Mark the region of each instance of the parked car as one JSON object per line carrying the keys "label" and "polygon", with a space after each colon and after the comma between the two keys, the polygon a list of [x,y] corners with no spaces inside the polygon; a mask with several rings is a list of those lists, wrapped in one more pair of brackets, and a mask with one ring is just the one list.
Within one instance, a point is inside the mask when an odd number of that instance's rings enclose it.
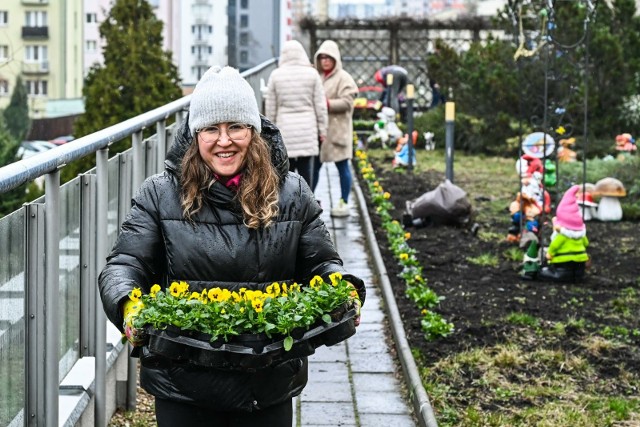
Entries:
{"label": "parked car", "polygon": [[40,153],[45,152],[52,148],[56,147],[56,145],[48,141],[38,140],[33,141],[23,141],[20,146],[16,154],[16,158],[19,160],[27,158]]}
{"label": "parked car", "polygon": [[380,99],[383,89],[381,86],[363,86],[359,88],[359,96],[354,99],[354,111],[353,115],[354,119],[367,120],[375,120],[382,106]]}
{"label": "parked car", "polygon": [[62,145],[74,140],[76,138],[72,135],[67,135],[63,136],[59,136],[48,141],[56,145]]}

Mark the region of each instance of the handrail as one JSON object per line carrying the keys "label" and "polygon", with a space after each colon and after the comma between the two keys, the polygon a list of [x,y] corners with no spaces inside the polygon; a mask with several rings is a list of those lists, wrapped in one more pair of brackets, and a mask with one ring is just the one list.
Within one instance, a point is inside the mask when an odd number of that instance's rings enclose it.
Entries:
{"label": "handrail", "polygon": [[191,95],[187,95],[168,104],[88,135],[34,156],[19,161],[0,168],[0,194],[6,192],[43,175],[51,172],[73,161],[80,159],[129,136],[133,133],[144,129],[186,108],[189,104]]}
{"label": "handrail", "polygon": [[[0,169],[0,194],[4,193],[48,173],[52,172],[73,161],[80,159],[129,136],[134,133],[145,129],[161,120],[165,120],[171,115],[185,109],[190,103],[191,95],[187,95],[179,99],[150,111],[70,142],[50,150],[5,166]],[[276,62],[278,58],[273,58],[243,72],[240,74],[246,78],[257,74],[264,69],[271,66]],[[261,103],[262,95],[259,88],[254,88],[259,107]]]}

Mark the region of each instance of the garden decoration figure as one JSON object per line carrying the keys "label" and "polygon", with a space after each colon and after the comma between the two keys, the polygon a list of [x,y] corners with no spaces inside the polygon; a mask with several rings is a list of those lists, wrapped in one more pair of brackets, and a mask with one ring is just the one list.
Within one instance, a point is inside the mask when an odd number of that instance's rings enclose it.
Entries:
{"label": "garden decoration figure", "polygon": [[435,148],[434,133],[432,132],[425,132],[424,131],[423,136],[425,140],[425,150],[430,151],[434,150]]}
{"label": "garden decoration figure", "polygon": [[545,160],[544,167],[541,159],[535,156],[528,154],[523,154],[516,162],[516,171],[523,179],[531,177],[536,171],[542,176],[544,173],[544,187],[552,187],[556,185],[555,163],[550,159]]}
{"label": "garden decoration figure", "polygon": [[[349,217],[349,203],[352,181],[350,162],[353,156],[353,102],[359,92],[357,84],[350,74],[343,69],[340,51],[338,46],[333,40],[325,40],[314,55],[314,63],[323,82],[329,116],[328,134],[320,149],[320,162],[334,162],[339,173],[341,197],[336,205],[329,211],[332,217]],[[314,182],[317,182],[320,167],[315,167],[314,172]]]}
{"label": "garden decoration figure", "polygon": [[[409,147],[408,143],[407,143],[409,139],[408,134],[406,134],[399,138],[395,151],[394,159],[392,161],[392,165],[394,168],[401,167],[405,167],[409,165]],[[412,138],[414,148],[418,138],[418,133],[415,129],[412,133]],[[415,166],[416,164],[416,158],[417,157],[413,156],[412,165]]]}
{"label": "garden decoration figure", "polygon": [[374,75],[375,80],[384,87],[380,100],[382,101],[384,106],[392,108],[396,113],[400,112],[400,103],[398,98],[402,96],[401,94],[408,82],[408,73],[406,69],[398,65],[389,65],[376,71]]}
{"label": "garden decoration figure", "polygon": [[600,198],[597,213],[597,219],[601,221],[619,221],[623,218],[623,213],[619,198],[626,196],[626,189],[621,181],[612,177],[607,177],[596,182],[594,189],[595,195]]}
{"label": "garden decoration figure", "polygon": [[630,153],[636,151],[637,147],[635,143],[635,140],[630,133],[624,133],[623,134],[617,135],[615,139],[616,144],[615,149],[618,151]]}
{"label": "garden decoration figure", "polygon": [[389,145],[394,146],[397,144],[398,140],[403,134],[395,122],[395,111],[388,107],[383,107],[377,115],[379,120],[374,123],[374,133],[368,138],[367,143],[368,144],[375,141],[380,141],[383,148],[387,148]]}
{"label": "garden decoration figure", "polygon": [[562,139],[558,141],[559,145],[558,149],[557,156],[559,162],[575,162],[577,159],[577,153],[571,148],[575,146],[576,139],[572,137],[570,138]]}
{"label": "garden decoration figure", "polygon": [[511,217],[511,225],[508,230],[507,239],[508,242],[519,242],[522,234],[521,224],[523,224],[526,231],[537,234],[539,229],[539,216],[542,212],[542,207],[537,203],[536,195],[533,191],[533,185],[527,187],[523,187],[521,192],[517,193],[516,198],[509,206],[509,210]]}
{"label": "garden decoration figure", "polygon": [[540,270],[541,259],[539,246],[537,238],[530,241],[528,248],[523,257],[522,269],[520,273],[520,277],[526,280],[535,280]]}
{"label": "garden decoration figure", "polygon": [[576,194],[577,202],[580,208],[581,214],[584,221],[590,221],[597,217],[597,209],[598,203],[596,203],[593,196],[595,192],[595,184],[586,183],[586,184],[580,186],[580,191]]}
{"label": "garden decoration figure", "polygon": [[272,72],[269,78],[267,95],[265,103],[265,114],[278,127],[281,132],[290,162],[290,170],[299,173],[311,188],[312,184],[314,161],[319,154],[319,147],[326,137],[327,129],[327,106],[322,82],[317,72],[311,63],[301,43],[296,40],[290,40],[285,42],[280,55],[278,68]]}
{"label": "garden decoration figure", "polygon": [[[253,89],[234,68],[211,67],[202,77],[193,91],[188,114],[177,132],[165,163],[165,172],[147,178],[134,196],[132,206],[99,279],[99,289],[107,317],[122,331],[133,345],[140,345],[141,331],[132,326],[140,306],[129,298],[135,288],[141,293],[170,292],[169,283],[186,281],[195,293],[217,288],[231,292],[265,291],[274,282],[308,283],[317,275],[326,280],[336,272],[354,286],[361,301],[365,296],[364,282],[346,271],[320,216],[321,210],[312,192],[299,175],[290,172],[285,148],[278,129],[267,119],[260,116]],[[141,386],[155,397],[155,410],[159,426],[262,425],[290,427],[292,423],[292,397],[300,394],[307,381],[307,357],[296,357],[279,364],[252,371],[205,368],[192,361],[151,368],[142,364],[140,375]]]}
{"label": "garden decoration figure", "polygon": [[586,266],[589,257],[586,250],[589,244],[586,234],[586,228],[581,216],[576,197],[581,186],[575,185],[566,191],[556,210],[556,215],[553,219],[554,232],[546,252],[546,257],[548,261],[548,265],[542,268],[539,274],[539,278],[562,282],[577,282],[584,278]]}

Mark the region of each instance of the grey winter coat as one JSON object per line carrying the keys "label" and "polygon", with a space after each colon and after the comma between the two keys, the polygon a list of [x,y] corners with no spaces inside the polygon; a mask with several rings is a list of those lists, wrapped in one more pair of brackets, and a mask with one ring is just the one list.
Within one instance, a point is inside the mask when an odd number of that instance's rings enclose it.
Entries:
{"label": "grey winter coat", "polygon": [[326,136],[327,130],[327,110],[325,94],[321,79],[309,59],[303,47],[298,41],[290,40],[285,43],[279,59],[279,67],[271,73],[268,84],[268,91],[265,106],[265,114],[280,129],[289,158],[315,156],[319,154],[318,136]]}
{"label": "grey winter coat", "polygon": [[[241,210],[234,198],[234,192],[216,181],[207,194],[205,207],[195,215],[194,222],[185,221],[180,203],[180,162],[188,147],[193,141],[189,134],[188,119],[184,121],[167,156],[165,172],[148,178],[135,195],[130,212],[99,279],[99,288],[107,318],[122,330],[123,321],[120,305],[134,287],[139,286],[147,293],[155,282],[166,288],[171,281],[186,280],[190,285],[190,290],[196,291],[217,286],[234,290],[242,288],[264,290],[271,282],[291,280],[306,284],[315,274],[324,277],[338,271],[356,286],[363,299],[366,293],[362,280],[346,273],[323,222],[319,217],[321,210],[308,187],[299,176],[288,172],[288,160],[277,128],[262,117],[262,136],[270,143],[273,163],[279,171],[281,182],[279,213],[274,223],[266,229],[251,230],[243,224]],[[254,372],[215,370],[185,364],[153,369],[146,367],[141,368],[141,384],[148,392],[157,397],[225,411],[262,409],[281,402],[300,393],[307,382],[307,359],[300,358]]]}
{"label": "grey winter coat", "polygon": [[[353,124],[352,115],[354,106],[353,102],[359,90],[356,83],[349,73],[343,70],[339,48],[336,43],[330,40],[325,40],[314,56],[314,62],[322,79],[325,92],[328,102],[329,120],[327,138],[321,146],[320,155],[321,162],[335,162],[353,158]],[[324,75],[318,58],[321,54],[330,56],[335,59],[336,63],[334,68],[328,75]]]}

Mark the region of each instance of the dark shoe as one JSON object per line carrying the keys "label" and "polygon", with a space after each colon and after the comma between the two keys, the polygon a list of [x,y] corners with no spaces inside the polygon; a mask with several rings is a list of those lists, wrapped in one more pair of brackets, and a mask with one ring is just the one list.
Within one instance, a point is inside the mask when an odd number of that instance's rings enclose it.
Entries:
{"label": "dark shoe", "polygon": [[581,281],[584,277],[584,265],[581,269],[579,265],[568,267],[559,267],[551,265],[552,266],[543,267],[539,274],[540,278],[557,282],[570,283],[575,283]]}

